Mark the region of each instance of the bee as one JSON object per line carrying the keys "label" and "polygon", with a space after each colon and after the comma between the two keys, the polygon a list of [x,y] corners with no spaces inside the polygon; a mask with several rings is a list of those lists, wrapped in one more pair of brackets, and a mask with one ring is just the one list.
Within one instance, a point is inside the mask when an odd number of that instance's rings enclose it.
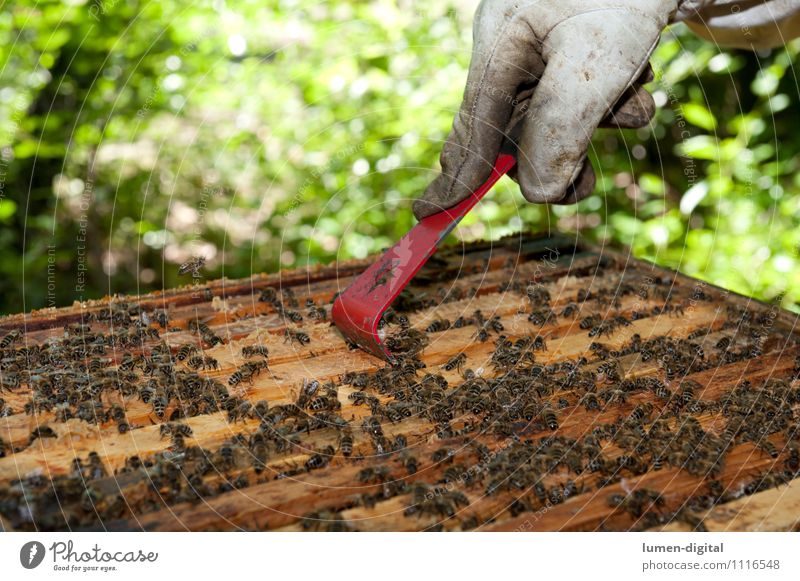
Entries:
{"label": "bee", "polygon": [[284,342],[297,343],[301,345],[305,345],[309,344],[311,340],[308,334],[302,331],[294,330],[286,328],[284,332],[284,336],[285,338]]}
{"label": "bee", "polygon": [[722,337],[715,345],[716,348],[720,350],[726,350],[731,344],[731,338],[726,336],[727,337]]}
{"label": "bee", "polygon": [[544,408],[541,412],[541,416],[543,421],[547,428],[553,431],[557,430],[559,426],[555,412],[549,406]]}
{"label": "bee", "polygon": [[153,386],[148,384],[139,388],[137,392],[139,397],[144,404],[149,403],[153,398],[156,394],[156,388]]}
{"label": "bee", "polygon": [[292,310],[288,309],[284,309],[282,313],[285,318],[293,322],[297,323],[301,323],[303,320],[303,316],[299,312]]}
{"label": "bee", "polygon": [[92,450],[88,455],[88,463],[86,467],[90,470],[87,479],[92,480],[103,478],[108,474],[98,453]]}
{"label": "bee", "polygon": [[256,474],[260,474],[266,467],[269,456],[269,451],[268,446],[263,434],[256,432],[251,439],[249,447],[252,458],[252,465]]}
{"label": "bee", "polygon": [[471,324],[471,320],[462,316],[460,316],[452,323],[452,328],[462,328],[470,324]]}
{"label": "bee", "polygon": [[584,406],[587,411],[597,410],[601,408],[597,398],[594,394],[590,393],[586,393],[581,397],[580,404]]}
{"label": "bee", "polygon": [[202,334],[211,334],[213,333],[206,323],[201,322],[197,319],[191,319],[188,324],[188,329],[192,331],[196,331]]}
{"label": "bee", "polygon": [[15,329],[4,336],[2,340],[0,340],[0,349],[4,349],[9,347],[13,344],[21,340],[23,336],[22,331]]}
{"label": "bee", "polygon": [[579,310],[578,304],[571,302],[564,307],[560,313],[560,316],[565,317],[571,317],[576,314]]}
{"label": "bee", "polygon": [[241,349],[241,355],[246,358],[259,356],[261,357],[268,358],[269,354],[269,350],[266,346],[256,345],[249,345],[251,346],[246,346]]}
{"label": "bee", "polygon": [[348,457],[352,456],[354,440],[352,432],[349,428],[341,432],[339,439],[339,447],[341,452],[343,456]]}
{"label": "bee", "polygon": [[155,319],[159,326],[163,329],[167,328],[169,323],[169,319],[168,315],[166,311],[162,309],[155,312]]}
{"label": "bee", "polygon": [[198,347],[196,345],[189,343],[181,345],[176,355],[177,360],[182,361],[186,360],[190,355],[198,351]]}
{"label": "bee", "polygon": [[305,408],[307,405],[317,393],[321,385],[319,381],[315,379],[309,380],[304,378],[300,394],[298,397],[297,404],[300,408]]}
{"label": "bee", "polygon": [[620,366],[619,362],[616,360],[611,360],[600,364],[596,370],[597,376],[603,376],[607,382],[616,382],[621,379]]}
{"label": "bee", "polygon": [[253,406],[251,402],[247,400],[232,397],[225,401],[228,412],[228,422],[232,423],[240,419],[246,419],[251,413]]}
{"label": "bee", "polygon": [[188,359],[187,365],[191,368],[196,370],[199,369],[219,369],[219,364],[217,360],[211,357],[207,356],[195,356]]}
{"label": "bee", "polygon": [[497,315],[492,317],[484,323],[484,328],[499,333],[503,331],[504,327],[500,320],[500,316]]}
{"label": "bee", "polygon": [[551,296],[548,290],[536,284],[531,284],[526,287],[525,294],[531,303],[538,303],[549,304],[551,301]]}
{"label": "bee", "polygon": [[432,333],[444,331],[450,329],[451,325],[450,321],[445,319],[439,319],[432,322],[426,329],[426,333]]}
{"label": "bee", "polygon": [[533,324],[537,326],[541,327],[547,324],[552,321],[555,317],[555,313],[550,309],[542,309],[534,311],[528,316],[528,320]]}
{"label": "bee", "polygon": [[667,387],[662,384],[658,384],[654,389],[654,393],[657,398],[662,399],[668,400],[672,398],[672,393]]}
{"label": "bee", "polygon": [[633,420],[638,422],[642,422],[650,417],[653,411],[653,404],[649,402],[645,402],[647,403],[640,404],[634,407],[629,417]]}
{"label": "bee", "polygon": [[163,418],[165,413],[166,408],[169,402],[169,399],[166,394],[163,390],[159,390],[155,392],[151,401],[154,412],[159,418]]}
{"label": "bee", "polygon": [[336,453],[332,446],[326,446],[322,452],[313,454],[305,463],[305,467],[307,471],[319,469],[327,465],[330,461],[331,457]]}
{"label": "bee", "polygon": [[628,395],[625,391],[618,389],[605,389],[599,392],[598,391],[598,396],[607,404],[618,403],[623,404],[627,402]]}
{"label": "bee", "polygon": [[597,315],[590,315],[580,320],[579,325],[580,329],[586,330],[594,327],[601,322],[601,318]]}
{"label": "bee", "polygon": [[530,402],[525,404],[521,412],[522,417],[527,421],[531,421],[541,413],[541,405],[536,402]]}
{"label": "bee", "polygon": [[320,321],[327,321],[327,312],[324,308],[313,305],[308,308],[308,315],[310,319]]}
{"label": "bee", "polygon": [[416,457],[410,454],[405,454],[402,458],[403,467],[404,467],[408,475],[412,475],[416,473],[418,469],[418,461]]}
{"label": "bee", "polygon": [[57,438],[58,434],[50,427],[46,425],[41,425],[36,428],[32,430],[29,436],[29,444],[34,442],[38,438]]}
{"label": "bee", "polygon": [[689,380],[681,383],[680,388],[680,399],[684,405],[688,403],[696,397],[695,388],[701,388],[702,386],[696,382]]}
{"label": "bee", "polygon": [[483,342],[487,342],[490,337],[489,333],[485,328],[481,327],[477,332],[475,336],[479,341]]}
{"label": "bee", "polygon": [[238,369],[228,377],[228,385],[232,387],[238,385],[246,379],[251,381],[252,376],[247,374],[240,369]]}
{"label": "bee", "polygon": [[454,369],[461,372],[465,363],[467,359],[467,354],[462,352],[449,360],[443,367],[446,371],[453,371]]}
{"label": "bee", "polygon": [[757,443],[757,448],[768,455],[773,458],[778,458],[779,453],[776,447],[768,440],[762,439]]}
{"label": "bee", "polygon": [[259,302],[265,302],[269,303],[274,304],[280,303],[277,290],[273,287],[267,287],[261,291],[259,297]]}
{"label": "bee", "polygon": [[206,260],[206,256],[199,256],[191,258],[180,265],[177,273],[182,276],[186,274],[191,273],[193,277],[198,277],[199,273],[198,271],[204,267]]}
{"label": "bee", "polygon": [[362,424],[362,429],[374,438],[378,438],[383,436],[383,432],[381,424],[378,418],[374,416],[370,416],[365,419]]}

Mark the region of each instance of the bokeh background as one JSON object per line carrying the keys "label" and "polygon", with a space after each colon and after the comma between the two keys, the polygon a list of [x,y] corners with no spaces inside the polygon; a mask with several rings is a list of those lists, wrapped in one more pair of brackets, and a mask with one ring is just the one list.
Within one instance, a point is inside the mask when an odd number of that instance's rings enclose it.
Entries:
{"label": "bokeh background", "polygon": [[[471,18],[478,0],[396,0],[344,1],[288,0],[164,2],[141,0],[15,0],[2,2],[0,21],[0,313],[18,312],[116,293],[136,294],[189,282],[178,277],[178,265],[195,254],[208,257],[203,277],[234,277],[367,255],[392,243],[414,223],[409,204],[435,175],[439,151],[461,99],[471,47]],[[600,176],[595,195],[570,208],[526,205],[514,183],[507,179],[457,230],[461,239],[496,238],[517,230],[563,229],[617,247],[707,281],[800,311],[800,107],[796,62],[800,40],[774,51],[723,50],[694,36],[679,24],[666,31],[652,61],[657,76],[651,87],[661,110],[647,130],[598,130],[591,155]]]}

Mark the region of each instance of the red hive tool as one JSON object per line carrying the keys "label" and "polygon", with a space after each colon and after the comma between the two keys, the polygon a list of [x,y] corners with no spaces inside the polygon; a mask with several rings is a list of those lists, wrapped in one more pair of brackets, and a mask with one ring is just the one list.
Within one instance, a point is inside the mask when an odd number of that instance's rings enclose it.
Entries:
{"label": "red hive tool", "polygon": [[399,241],[384,253],[381,258],[356,278],[348,288],[337,297],[332,309],[332,320],[346,338],[366,351],[391,362],[393,357],[384,344],[378,328],[382,316],[394,300],[433,254],[440,243],[502,176],[512,169],[516,162],[511,144],[507,139],[488,179],[467,198],[451,208],[424,218]]}

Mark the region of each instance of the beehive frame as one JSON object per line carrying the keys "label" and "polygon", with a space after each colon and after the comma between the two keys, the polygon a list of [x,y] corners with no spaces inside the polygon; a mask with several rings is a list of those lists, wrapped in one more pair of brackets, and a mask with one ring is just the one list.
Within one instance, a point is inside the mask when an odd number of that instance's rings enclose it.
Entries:
{"label": "beehive frame", "polygon": [[[120,297],[0,319],[0,340],[4,340],[0,421],[0,523],[5,530],[497,530],[790,529],[796,526],[798,452],[796,404],[800,401],[797,316],[609,250],[554,233],[444,248],[421,272],[384,326],[397,347],[415,347],[402,368],[389,368],[373,357],[349,347],[327,320],[331,300],[369,261],[212,282],[137,297]],[[242,356],[247,347],[266,347],[268,356]]]}

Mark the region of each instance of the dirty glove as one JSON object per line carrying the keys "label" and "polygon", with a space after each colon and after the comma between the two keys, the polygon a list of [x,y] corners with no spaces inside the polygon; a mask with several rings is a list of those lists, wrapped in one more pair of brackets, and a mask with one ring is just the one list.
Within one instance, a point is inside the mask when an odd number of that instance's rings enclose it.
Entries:
{"label": "dirty glove", "polygon": [[526,199],[531,202],[573,203],[591,194],[594,186],[594,172],[585,157],[594,130],[610,112],[609,124],[635,128],[647,123],[656,109],[651,96],[641,88],[627,91],[647,68],[648,59],[662,31],[678,8],[678,0],[483,0],[476,13],[473,32],[474,48],[463,102],[441,156],[442,171],[414,206],[414,213],[419,219],[460,202],[485,181],[490,172],[506,132],[519,121],[517,180]]}
{"label": "dirty glove", "polygon": [[774,46],[800,35],[800,0],[577,0],[483,0],[477,11],[473,29],[474,48],[463,102],[441,155],[442,172],[413,206],[418,219],[455,205],[482,184],[489,175],[505,135],[513,128],[513,139],[519,146],[515,176],[527,201],[571,204],[591,194],[595,184],[594,172],[585,158],[592,134],[599,125],[634,128],[646,125],[656,110],[653,99],[640,85],[652,79],[646,64],[663,28],[670,22],[684,19],[696,33],[729,46],[755,47]]}

